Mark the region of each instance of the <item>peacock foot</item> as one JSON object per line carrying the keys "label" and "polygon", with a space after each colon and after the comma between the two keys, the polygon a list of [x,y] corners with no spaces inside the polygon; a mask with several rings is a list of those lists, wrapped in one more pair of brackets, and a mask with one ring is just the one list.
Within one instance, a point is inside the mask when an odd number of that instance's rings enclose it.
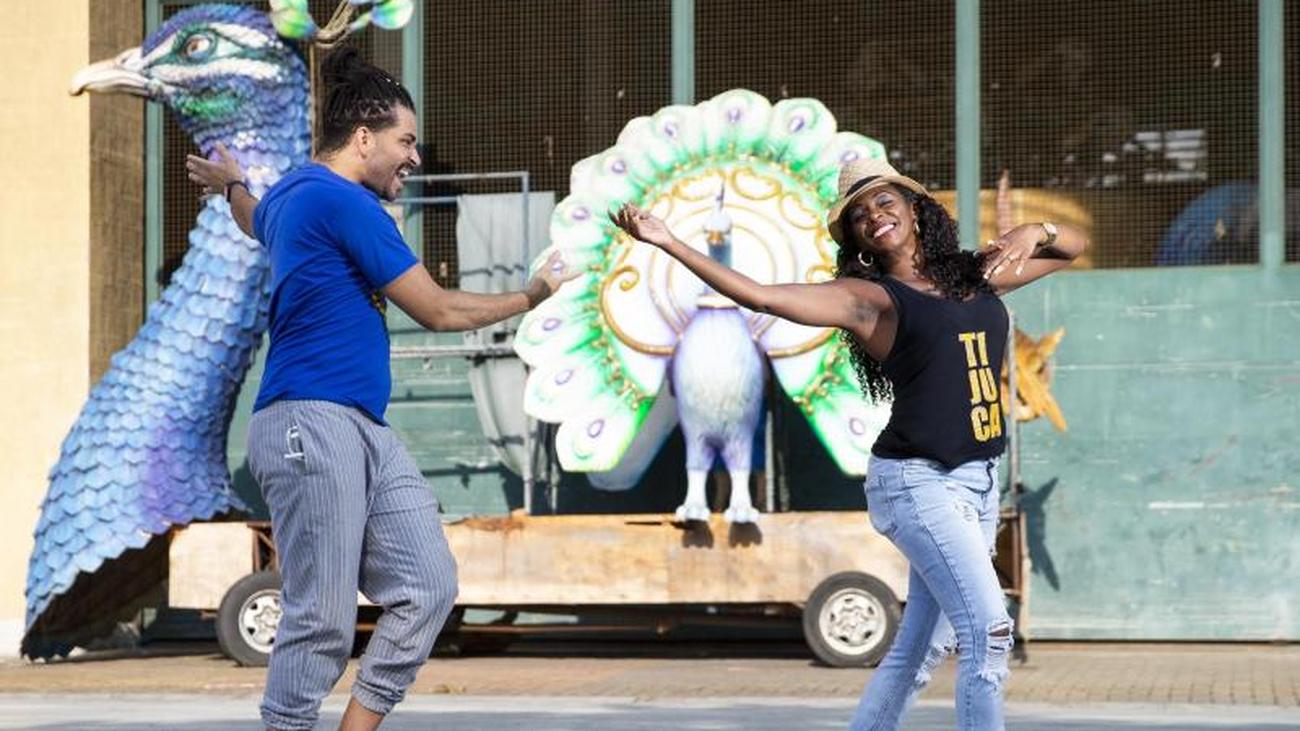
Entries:
{"label": "peacock foot", "polygon": [[675,517],[677,522],[683,522],[696,521],[707,522],[710,516],[710,512],[707,504],[688,501],[677,508],[675,512]]}
{"label": "peacock foot", "polygon": [[724,518],[728,523],[737,524],[752,524],[758,521],[759,512],[752,505],[734,505],[727,508],[724,512]]}

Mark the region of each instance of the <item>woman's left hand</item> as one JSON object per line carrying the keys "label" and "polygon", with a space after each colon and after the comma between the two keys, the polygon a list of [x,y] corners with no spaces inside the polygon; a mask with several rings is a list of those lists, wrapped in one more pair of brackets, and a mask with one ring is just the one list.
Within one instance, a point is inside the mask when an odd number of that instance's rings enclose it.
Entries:
{"label": "woman's left hand", "polygon": [[1036,223],[1020,225],[1006,232],[996,239],[989,241],[980,251],[984,258],[984,279],[990,279],[1009,267],[1015,266],[1014,272],[1017,276],[1022,273],[1025,262],[1032,258],[1046,235],[1042,226]]}
{"label": "woman's left hand", "polygon": [[609,214],[610,219],[613,223],[632,237],[640,241],[660,247],[668,246],[674,239],[673,235],[661,219],[629,203],[624,205],[619,209]]}

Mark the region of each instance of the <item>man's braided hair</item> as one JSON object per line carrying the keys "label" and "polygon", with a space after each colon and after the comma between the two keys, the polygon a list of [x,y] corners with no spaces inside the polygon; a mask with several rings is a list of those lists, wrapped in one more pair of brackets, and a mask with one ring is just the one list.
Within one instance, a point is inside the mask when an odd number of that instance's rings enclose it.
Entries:
{"label": "man's braided hair", "polygon": [[321,72],[326,95],[321,111],[322,117],[318,142],[318,152],[327,154],[343,147],[356,129],[362,125],[378,132],[397,123],[396,108],[401,105],[414,112],[414,104],[408,90],[384,71],[362,60],[355,48],[344,46],[332,52],[323,62]]}

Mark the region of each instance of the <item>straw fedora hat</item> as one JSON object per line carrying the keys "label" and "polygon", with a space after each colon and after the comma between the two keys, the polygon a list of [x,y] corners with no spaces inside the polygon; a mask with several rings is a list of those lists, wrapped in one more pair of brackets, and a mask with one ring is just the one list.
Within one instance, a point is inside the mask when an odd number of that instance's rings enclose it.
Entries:
{"label": "straw fedora hat", "polygon": [[925,187],[912,178],[901,175],[888,161],[881,159],[859,159],[844,164],[841,168],[838,181],[839,199],[830,208],[827,215],[827,227],[832,238],[842,245],[847,242],[843,228],[841,218],[846,207],[869,192],[882,186],[892,184],[905,188],[922,195],[930,195]]}

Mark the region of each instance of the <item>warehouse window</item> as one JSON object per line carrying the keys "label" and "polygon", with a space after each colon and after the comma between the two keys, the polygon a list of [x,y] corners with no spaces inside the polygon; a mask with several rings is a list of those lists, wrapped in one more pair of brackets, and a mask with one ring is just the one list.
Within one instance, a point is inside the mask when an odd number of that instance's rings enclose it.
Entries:
{"label": "warehouse window", "polygon": [[1257,41],[1255,4],[1233,0],[1203,0],[1192,13],[1180,0],[1096,0],[1086,3],[1046,3],[1023,0],[986,0],[981,6],[982,102],[982,186],[993,187],[1003,169],[1009,171],[1021,220],[1052,218],[1082,223],[1091,233],[1093,249],[1081,265],[1103,268],[1258,262],[1258,228],[1255,210],[1257,171]]}

